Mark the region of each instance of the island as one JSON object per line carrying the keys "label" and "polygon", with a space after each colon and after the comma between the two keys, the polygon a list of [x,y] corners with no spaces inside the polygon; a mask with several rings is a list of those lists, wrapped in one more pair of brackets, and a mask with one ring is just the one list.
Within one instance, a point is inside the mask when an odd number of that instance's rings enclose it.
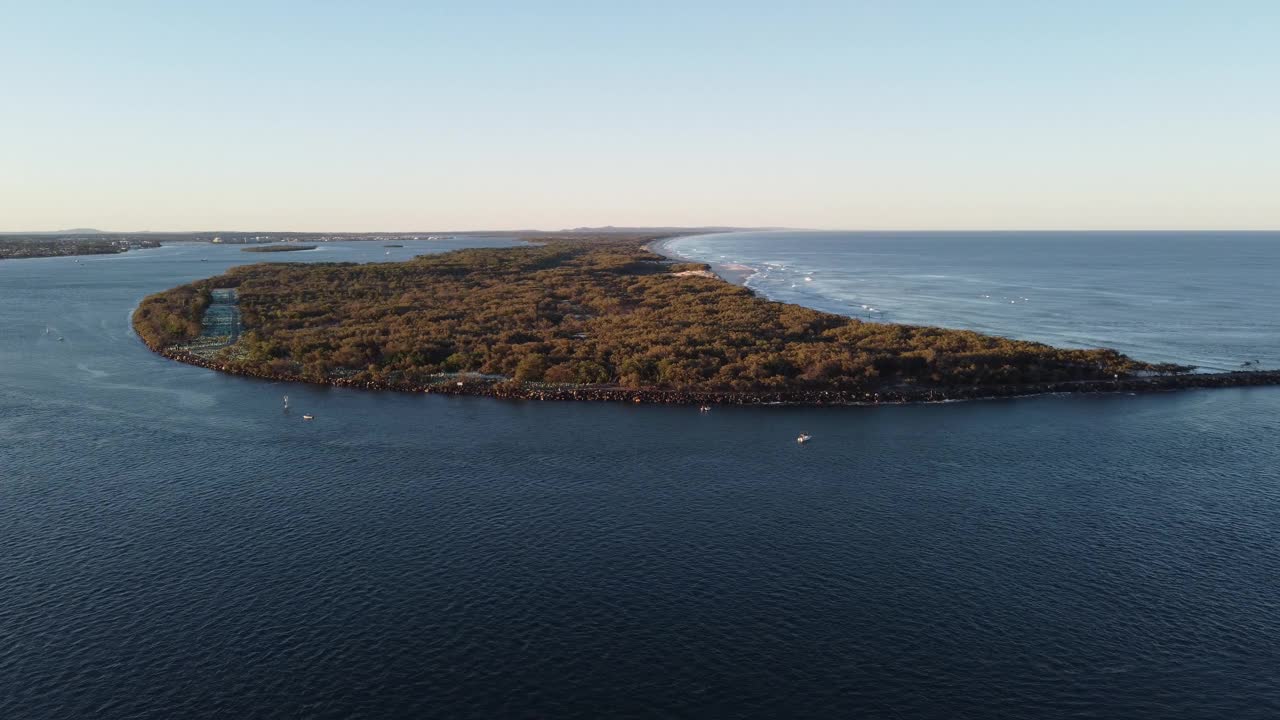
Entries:
{"label": "island", "polygon": [[1279,383],[1280,372],[1190,373],[1191,367],[1141,362],[1109,349],[1065,349],[969,331],[866,321],[766,299],[715,276],[707,265],[674,261],[648,249],[661,235],[611,234],[536,237],[536,244],[500,249],[465,249],[393,263],[258,264],[233,268],[225,274],[145,297],[133,315],[133,326],[147,347],[169,358],[240,375],[352,387],[547,400],[611,400],[627,402],[849,404],[946,400],[1059,392],[1138,390]]}
{"label": "island", "polygon": [[241,252],[260,253],[285,252],[304,251],[317,249],[317,245],[281,244],[275,244],[271,245],[253,245],[241,248]]}

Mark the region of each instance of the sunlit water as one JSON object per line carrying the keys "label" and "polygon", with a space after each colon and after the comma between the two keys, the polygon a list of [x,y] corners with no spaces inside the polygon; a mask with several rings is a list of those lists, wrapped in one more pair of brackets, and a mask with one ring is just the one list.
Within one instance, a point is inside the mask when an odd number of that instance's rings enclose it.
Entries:
{"label": "sunlit water", "polygon": [[771,298],[864,318],[969,329],[1070,347],[1113,347],[1142,359],[1193,364],[1207,370],[1233,370],[1252,360],[1272,368],[1280,367],[1280,233],[908,233],[764,232],[688,237],[669,243],[671,251],[703,262],[741,264],[751,269],[747,285]]}
{"label": "sunlit water", "polygon": [[[1280,610],[1274,587],[1280,572],[1280,387],[1133,396],[1082,396],[881,408],[693,408],[516,402],[338,390],[236,378],[164,360],[146,351],[129,330],[128,313],[144,295],[248,261],[383,260],[427,251],[361,243],[277,256],[206,246],[176,246],[100,258],[0,261],[0,718],[382,717],[1116,717],[1273,718],[1280,712]],[[863,272],[842,253],[799,249],[779,262],[833,274]],[[1233,306],[1205,325],[1259,322]],[[873,300],[901,318],[906,309],[887,293]],[[1000,281],[1036,301],[1020,273]],[[1264,356],[1276,336],[1249,338]],[[1191,269],[1168,283],[1202,283]],[[1060,266],[1058,283],[1069,288],[1074,270]]]}

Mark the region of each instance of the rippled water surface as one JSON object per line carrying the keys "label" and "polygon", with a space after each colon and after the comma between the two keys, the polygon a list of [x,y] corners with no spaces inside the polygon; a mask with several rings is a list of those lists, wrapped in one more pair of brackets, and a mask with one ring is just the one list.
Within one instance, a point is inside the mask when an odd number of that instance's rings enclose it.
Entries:
{"label": "rippled water surface", "polygon": [[1280,233],[918,233],[764,232],[687,237],[668,243],[672,251],[703,262],[744,265],[748,286],[772,298],[875,320],[963,328],[1069,347],[1112,347],[1146,360],[1195,364],[1205,370],[1233,370],[1254,359],[1267,367],[1280,367]]}
{"label": "rippled water surface", "polygon": [[[152,356],[131,335],[127,314],[143,295],[246,261],[233,247],[177,246],[107,257],[0,262],[0,718],[352,717],[1127,717],[1270,718],[1280,715],[1280,602],[1275,597],[1280,568],[1280,387],[845,409],[635,407],[630,405],[523,403],[285,386],[223,375]],[[377,244],[354,244],[255,260],[388,259]],[[1233,307],[1185,323],[1244,323]],[[838,252],[819,267],[835,272],[847,261]],[[1192,268],[1169,283],[1201,284]],[[1275,336],[1242,341],[1274,350]],[[901,313],[889,295],[875,301]],[[799,430],[816,439],[797,447]]]}

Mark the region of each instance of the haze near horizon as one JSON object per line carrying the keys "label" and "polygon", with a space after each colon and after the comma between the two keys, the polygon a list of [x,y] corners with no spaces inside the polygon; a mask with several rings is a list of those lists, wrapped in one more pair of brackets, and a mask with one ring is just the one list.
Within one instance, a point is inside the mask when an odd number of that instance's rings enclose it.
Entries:
{"label": "haze near horizon", "polygon": [[54,2],[9,7],[0,34],[0,81],[8,111],[0,115],[6,172],[0,174],[0,231],[41,231],[83,226],[114,230],[442,230],[705,225],[875,229],[1280,229],[1280,97],[1270,88],[1280,71],[1280,7],[1264,2],[978,5],[927,3],[889,7],[863,3],[650,3],[632,8],[577,5],[378,3],[356,7],[294,2],[175,6],[159,3]]}

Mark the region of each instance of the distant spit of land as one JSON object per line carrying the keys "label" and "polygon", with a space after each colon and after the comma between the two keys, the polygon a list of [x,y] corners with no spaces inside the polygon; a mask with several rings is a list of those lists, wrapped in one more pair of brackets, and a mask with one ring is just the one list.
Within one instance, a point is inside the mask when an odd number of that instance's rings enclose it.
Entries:
{"label": "distant spit of land", "polygon": [[[386,247],[402,247],[403,241],[427,241],[450,240],[465,236],[542,238],[560,235],[626,237],[640,232],[669,234],[677,230],[685,234],[719,232],[759,228],[714,227],[673,229],[634,229],[605,227],[592,229],[582,228],[555,233],[529,231],[401,232],[283,232],[271,231],[111,232],[88,228],[43,232],[0,232],[0,259],[10,259],[118,253],[134,248],[158,247],[165,243],[200,242],[217,244],[272,245],[279,243],[313,243],[379,241],[387,243]],[[301,247],[288,247],[278,250],[249,250],[253,252],[273,252],[308,249]]]}
{"label": "distant spit of land", "polygon": [[90,234],[54,235],[0,235],[0,260],[123,253],[135,248],[160,247],[160,242],[149,238],[105,236],[90,230]]}
{"label": "distant spit of land", "polygon": [[155,248],[167,243],[198,242],[217,244],[275,247],[281,243],[281,250],[251,250],[257,252],[271,252],[308,249],[295,244],[303,242],[437,240],[449,239],[454,235],[421,233],[332,233],[262,232],[151,232],[116,233],[90,229],[29,233],[0,233],[0,259],[13,259],[119,253],[136,248]]}
{"label": "distant spit of land", "polygon": [[[706,265],[674,261],[649,251],[654,234],[612,232],[535,237],[538,243],[515,248],[458,250],[397,263],[358,264],[261,264],[234,268],[225,274],[144,298],[133,318],[135,329],[149,348],[177,360],[246,376],[357,387],[533,399],[621,400],[630,402],[839,404],[952,399],[1057,392],[1140,390],[1280,383],[1280,372],[1188,374],[1192,367],[1140,362],[1109,349],[1065,349],[960,330],[868,322],[765,299],[712,275]],[[241,328],[221,342],[205,333],[206,315],[218,290],[234,289]]]}
{"label": "distant spit of land", "polygon": [[254,245],[248,246],[241,249],[242,252],[259,253],[288,252],[314,250],[319,246],[313,245],[303,245],[290,243],[286,244]]}

